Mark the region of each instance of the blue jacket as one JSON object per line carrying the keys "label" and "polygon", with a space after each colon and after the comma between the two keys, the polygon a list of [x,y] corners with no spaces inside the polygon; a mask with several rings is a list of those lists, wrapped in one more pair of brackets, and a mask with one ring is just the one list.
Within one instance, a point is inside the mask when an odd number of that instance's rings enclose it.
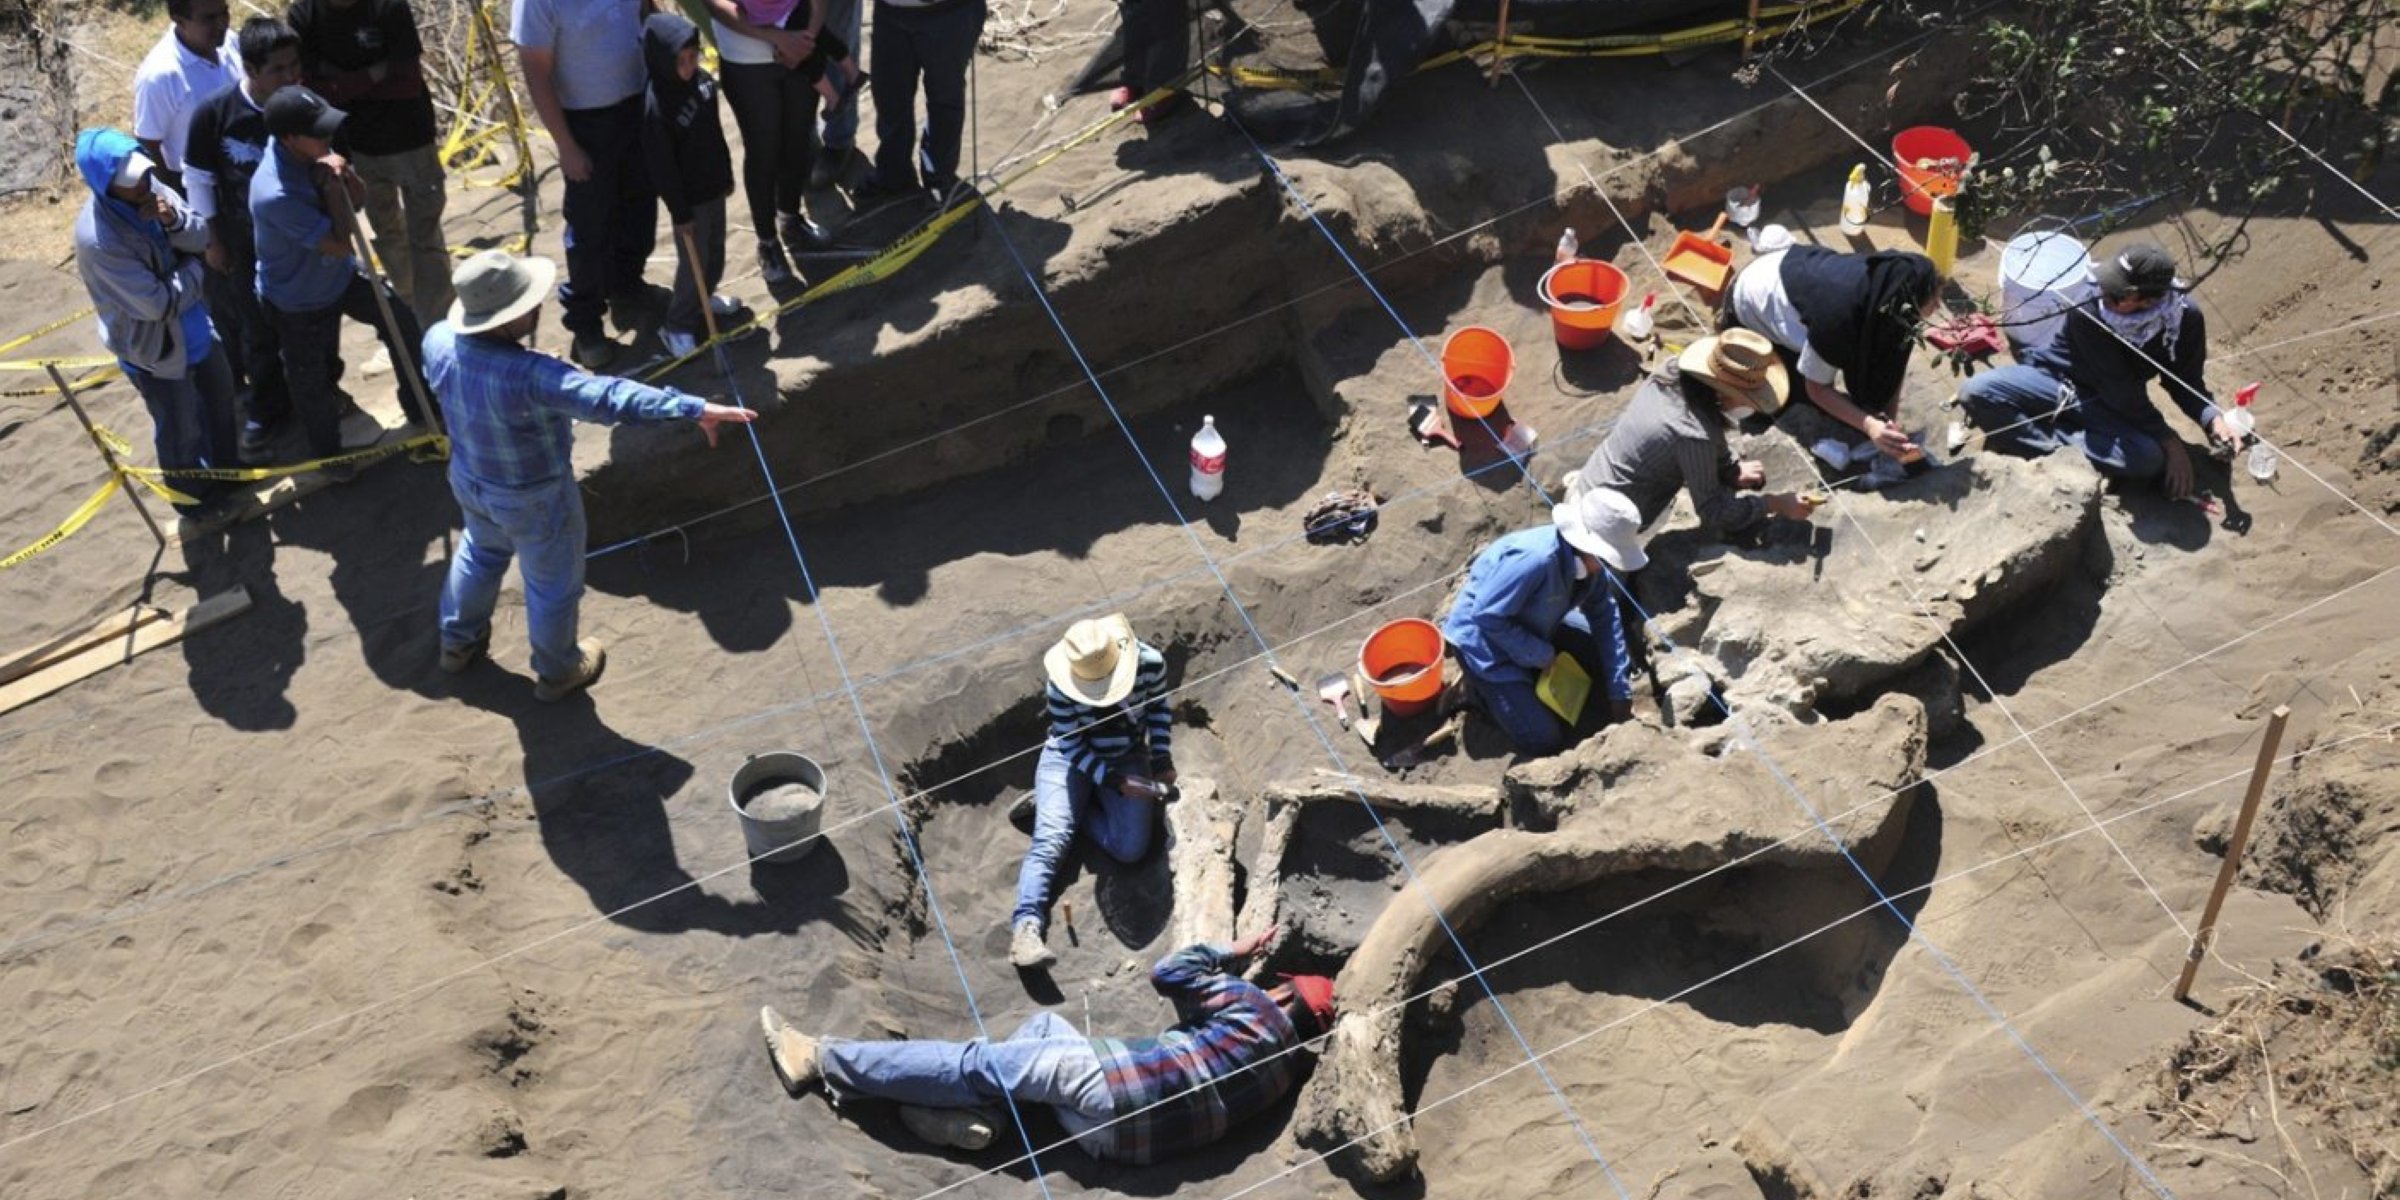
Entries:
{"label": "blue jacket", "polygon": [[1477,556],[1469,570],[1467,581],[1443,624],[1444,635],[1456,649],[1462,666],[1475,677],[1491,683],[1530,682],[1547,668],[1557,653],[1553,639],[1568,613],[1614,585],[1596,573],[1589,581],[1575,578],[1576,552],[1563,541],[1554,526],[1546,524],[1501,537]]}
{"label": "blue jacket", "polygon": [[74,235],[78,270],[98,313],[102,343],[129,368],[158,378],[179,379],[213,350],[216,337],[203,299],[201,254],[208,242],[207,224],[171,190],[161,188],[176,216],[165,228],[108,191],[110,181],[140,145],[130,134],[111,128],[82,130],[75,143],[75,162],[92,195],[77,217]]}

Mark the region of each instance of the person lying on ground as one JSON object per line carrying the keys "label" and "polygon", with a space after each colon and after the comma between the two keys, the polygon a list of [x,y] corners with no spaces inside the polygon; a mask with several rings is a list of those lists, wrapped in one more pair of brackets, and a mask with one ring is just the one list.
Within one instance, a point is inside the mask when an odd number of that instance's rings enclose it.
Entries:
{"label": "person lying on ground", "polygon": [[2158,481],[2168,496],[2181,499],[2192,492],[2193,469],[2189,450],[2149,397],[2147,384],[2157,378],[2174,404],[2205,433],[2229,442],[2238,441],[2236,430],[2205,384],[2207,336],[2204,315],[2188,298],[2189,284],[2177,277],[2174,260],[2163,248],[2142,242],[2106,258],[2095,268],[2099,296],[2068,309],[2059,333],[2019,363],[1977,375],[1960,388],[1959,399],[1970,420],[1986,432],[1986,446],[2007,453],[2036,458],[2068,444],[2077,447],[2102,475],[2130,483]]}
{"label": "person lying on ground", "polygon": [[[1546,756],[1565,750],[1572,736],[1631,715],[1630,650],[1615,595],[1648,560],[1639,542],[1639,514],[1630,500],[1611,488],[1592,488],[1553,508],[1551,523],[1504,536],[1476,556],[1460,594],[1443,623],[1444,635],[1456,649],[1469,686],[1521,756]],[[1560,659],[1571,660],[1594,685],[1579,711],[1563,714],[1546,704],[1536,690],[1542,675],[1561,668]]]}
{"label": "person lying on ground", "polygon": [[[1795,246],[1756,259],[1739,273],[1731,290],[1728,314],[1732,321],[1775,342],[1786,366],[1802,379],[1801,396],[1834,420],[1857,431],[1887,457],[1904,461],[1919,451],[1898,423],[1902,386],[1918,328],[1939,308],[1941,279],[1929,257],[1899,250],[1850,255],[1815,246]],[[1834,386],[1838,374],[1847,390]]]}
{"label": "person lying on ground", "polygon": [[[316,458],[332,457],[344,451],[340,430],[345,398],[335,385],[341,374],[340,337],[344,317],[373,327],[399,373],[404,363],[414,367],[415,348],[422,335],[415,315],[390,287],[371,278],[353,253],[356,207],[365,198],[365,186],[331,145],[347,116],[303,85],[279,89],[265,106],[265,124],[274,142],[252,179],[249,202],[255,241],[257,290],[280,345],[286,386]],[[406,419],[420,431],[439,431],[440,415],[421,410],[418,390],[401,377],[397,391]],[[326,468],[328,477],[346,481],[356,468],[345,464]]]}
{"label": "person lying on ground", "polygon": [[[77,268],[98,315],[101,340],[142,398],[154,424],[156,460],[163,469],[236,467],[235,387],[204,298],[201,256],[209,241],[207,223],[156,177],[156,167],[129,133],[105,128],[84,130],[75,141],[75,162],[92,195],[78,214],[74,230]],[[175,505],[186,517],[205,518],[225,485],[211,481],[169,479],[168,484],[197,502]]]}
{"label": "person lying on ground", "polygon": [[539,327],[541,304],[557,273],[553,262],[490,250],[466,259],[452,277],[457,300],[423,340],[425,371],[450,421],[449,479],[465,529],[452,558],[439,606],[442,671],[461,673],[488,653],[492,615],[511,557],[520,565],[539,701],[554,702],[598,679],[606,651],[598,639],[578,637],[578,608],[584,585],[586,519],[571,456],[575,420],[607,424],[696,420],[713,447],[721,424],[751,422],[755,413],[619,378],[595,376],[530,348]]}
{"label": "person lying on ground", "polygon": [[1085,1037],[1052,1011],[1037,1013],[1005,1041],[848,1040],[800,1034],[770,1005],[759,1012],[767,1048],[778,1081],[794,1096],[821,1087],[836,1106],[861,1097],[897,1102],[905,1127],[933,1144],[971,1151],[983,1149],[1009,1124],[1008,1111],[1047,1106],[1080,1150],[1102,1160],[1147,1164],[1208,1145],[1276,1103],[1296,1085],[1306,1065],[1299,1048],[1329,1032],[1336,1015],[1332,979],[1297,974],[1264,989],[1233,972],[1272,943],[1280,929],[1271,927],[1227,947],[1199,944],[1182,949],[1154,966],[1151,983],[1176,1009],[1177,1025],[1151,1038]]}
{"label": "person lying on ground", "polygon": [[678,264],[670,304],[659,334],[668,353],[680,359],[693,353],[706,329],[701,304],[709,304],[719,317],[732,315],[736,306],[713,291],[723,275],[726,237],[726,202],[734,188],[732,157],[720,123],[717,80],[700,67],[699,31],[695,24],[678,14],[661,12],[644,19],[644,51],[649,80],[645,93],[641,138],[650,173],[675,230]]}
{"label": "person lying on ground", "polygon": [[1756,414],[1773,415],[1787,402],[1788,378],[1771,342],[1748,329],[1736,329],[1692,343],[1670,369],[1645,379],[1601,445],[1567,481],[1570,499],[1586,488],[1610,487],[1632,501],[1646,530],[1667,510],[1679,490],[1688,491],[1704,532],[1729,541],[1755,533],[1770,515],[1806,521],[1816,506],[1808,496],[1788,492],[1756,495],[1766,483],[1763,463],[1734,459],[1726,432]]}
{"label": "person lying on ground", "polygon": [[1024,970],[1041,969],[1056,961],[1043,939],[1057,877],[1079,829],[1109,856],[1122,863],[1138,862],[1150,851],[1158,804],[1177,777],[1172,757],[1172,715],[1166,693],[1166,664],[1162,652],[1138,640],[1123,613],[1076,622],[1044,655],[1049,733],[1037,765],[1031,803],[1032,839],[1019,873],[1017,901],[1011,919],[1010,963]]}

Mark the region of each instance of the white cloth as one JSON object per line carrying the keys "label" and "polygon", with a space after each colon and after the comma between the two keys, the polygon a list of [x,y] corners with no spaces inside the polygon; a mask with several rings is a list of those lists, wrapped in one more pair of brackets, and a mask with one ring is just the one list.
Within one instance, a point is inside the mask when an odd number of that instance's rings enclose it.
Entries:
{"label": "white cloth", "polygon": [[1798,369],[1804,378],[1828,387],[1833,385],[1838,371],[1808,345],[1806,325],[1785,291],[1780,272],[1785,253],[1781,250],[1757,257],[1737,274],[1733,288],[1734,317],[1742,326],[1767,337],[1780,347],[1799,354]]}
{"label": "white cloth", "polygon": [[721,62],[754,65],[772,64],[774,60],[773,47],[767,42],[733,30],[720,20],[712,19],[714,38]]}
{"label": "white cloth", "polygon": [[240,83],[237,48],[230,34],[212,64],[184,47],[171,27],[142,59],[134,78],[133,136],[141,140],[159,143],[161,166],[171,171],[181,172],[190,113],[200,101],[226,86]]}

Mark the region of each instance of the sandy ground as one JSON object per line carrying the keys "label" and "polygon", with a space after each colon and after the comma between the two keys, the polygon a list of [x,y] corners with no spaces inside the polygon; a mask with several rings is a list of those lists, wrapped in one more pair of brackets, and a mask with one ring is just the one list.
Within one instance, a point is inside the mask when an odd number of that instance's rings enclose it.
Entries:
{"label": "sandy ground", "polygon": [[[396,464],[166,556],[162,597],[248,585],[248,615],[6,717],[0,1005],[16,1016],[0,1081],[0,1191],[34,1198],[118,1194],[518,1196],[1026,1194],[1031,1173],[998,1151],[969,1161],[924,1153],[886,1116],[783,1101],[755,1045],[759,1002],[837,1033],[1001,1034],[1044,1005],[1114,1032],[1159,1020],[1140,969],[1167,947],[1164,864],[1080,869],[1068,890],[1079,924],[1049,985],[1006,968],[1004,923],[1022,841],[1003,813],[1030,780],[1040,653],[1071,614],[1123,607],[1174,664],[1184,769],[1243,793],[1352,749],[1252,661],[1263,638],[1302,679],[1346,664],[1377,619],[1431,613],[1476,544],[1542,516],[1532,488],[1408,441],[1399,414],[1427,370],[1390,313],[1356,295],[1312,334],[1333,397],[1291,367],[1205,401],[1236,447],[1227,495],[1201,510],[1180,489],[1181,447],[1203,405],[1134,421],[1130,437],[1193,523],[1183,525],[1096,405],[1080,436],[1005,470],[795,524],[820,600],[810,605],[783,530],[756,514],[594,561],[584,621],[612,642],[610,674],[589,696],[552,708],[532,701],[518,614],[503,604],[496,667],[440,676],[430,613],[456,518],[438,469]],[[2175,1042],[2205,1019],[2164,996],[2217,863],[2192,830],[2239,790],[2267,707],[2294,707],[2292,750],[2400,722],[2391,656],[2395,324],[2276,343],[2385,312],[2391,226],[2330,195],[2316,212],[2270,214],[2207,288],[2220,387],[2263,378],[2262,427],[2286,446],[2278,481],[2234,490],[2255,524],[2238,536],[2176,505],[2113,495],[2077,579],[1962,644],[1978,681],[1887,890],[1913,889],[1914,944],[1885,917],[1856,926],[1870,969],[1839,980],[1778,960],[1693,988],[1865,903],[1856,880],[1735,875],[1495,972],[1513,1029],[1483,1002],[1413,1051],[1427,1194],[1613,1194],[1660,1195],[2147,1195],[2112,1136],[2178,1195],[2279,1196],[2273,1172],[2157,1144],[2143,1090]],[[1534,474],[1546,487],[1588,451],[1636,372],[1625,349],[1561,359],[1531,293],[1551,231],[1524,253],[1396,294],[1398,317],[1427,340],[1469,323],[1502,329],[1522,356],[1510,408],[1544,433]],[[1412,112],[1529,123],[1523,97],[1458,78],[1427,80],[1342,164],[1300,163],[1446,233],[1490,217],[1485,190],[1532,203],[1579,177],[1570,164],[1464,188],[1405,134]],[[1198,124],[1160,134],[1206,154],[1187,185],[1139,134],[1074,153],[1020,203],[1071,230],[1075,251],[1239,161]],[[1342,1195],[1354,1190],[1288,1141],[1280,1112],[1195,1160],[1137,1171],[1044,1154],[1047,1190]],[[140,584],[149,546],[130,513],[114,512],[0,586],[17,640],[30,644],[120,605]],[[791,747],[830,769],[826,844],[800,865],[750,865],[723,795],[746,755]],[[9,398],[0,442],[10,473],[0,543],[34,538],[97,482],[72,420],[41,399]],[[2303,948],[2324,925],[2391,918],[2388,885],[2372,909],[2313,916],[2285,895],[2237,891],[2202,1001]],[[947,319],[1032,298],[985,247],[888,285]],[[1633,879],[1504,912],[1474,942],[1485,959],[1575,927],[1669,881]],[[1359,483],[1393,501],[1374,540],[1345,550],[1300,543],[1297,516],[1325,488]],[[0,262],[0,293],[24,326],[80,306],[74,277],[45,252]],[[985,101],[1003,126],[1072,67],[1072,52],[1034,67],[985,62]],[[1768,219],[1823,226],[1847,155],[1770,193]],[[1483,730],[1419,778],[1489,779],[1503,767]],[[1597,107],[1572,69],[1530,78],[1565,124]],[[512,213],[470,191],[454,234],[505,230]],[[102,421],[138,432],[139,402],[120,384],[92,394]],[[1913,408],[1934,422],[1948,379],[1920,368]],[[1600,239],[1643,289],[1660,285],[1633,244]],[[1517,1035],[1542,1052],[1555,1092],[1522,1064]],[[740,442],[717,451],[727,473],[759,468]],[[44,354],[89,347],[81,328],[38,344]],[[1962,269],[1988,282],[1992,251]]]}

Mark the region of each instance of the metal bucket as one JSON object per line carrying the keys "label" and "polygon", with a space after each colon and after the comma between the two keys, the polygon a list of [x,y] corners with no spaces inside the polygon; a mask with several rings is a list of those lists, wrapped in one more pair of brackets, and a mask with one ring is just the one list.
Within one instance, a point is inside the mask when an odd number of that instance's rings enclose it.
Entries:
{"label": "metal bucket", "polygon": [[1998,279],[2003,307],[2003,330],[2019,348],[2029,351],[2047,343],[2063,326],[2066,309],[2091,298],[2097,290],[2086,245],[2061,229],[2021,233],[2006,244],[2000,258]]}
{"label": "metal bucket", "polygon": [[[729,804],[740,820],[748,852],[755,862],[787,863],[802,860],[819,844],[827,782],[822,767],[810,758],[796,753],[777,751],[752,756],[733,776],[728,789]],[[776,784],[799,784],[816,793],[816,800],[793,815],[771,820],[753,816],[746,805],[753,797]]]}

